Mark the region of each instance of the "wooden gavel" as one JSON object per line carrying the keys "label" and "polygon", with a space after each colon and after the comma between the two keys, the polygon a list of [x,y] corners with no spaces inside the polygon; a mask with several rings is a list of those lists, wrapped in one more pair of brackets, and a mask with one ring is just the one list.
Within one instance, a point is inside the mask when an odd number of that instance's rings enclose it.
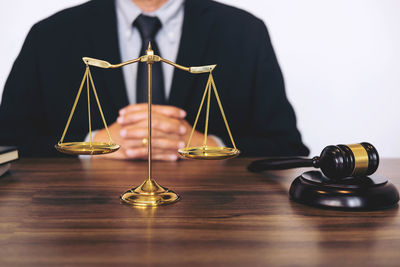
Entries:
{"label": "wooden gavel", "polygon": [[363,142],[363,143],[347,145],[331,145],[324,148],[319,157],[317,155],[311,159],[296,157],[286,157],[270,158],[255,161],[249,165],[248,169],[253,172],[259,172],[267,170],[277,170],[302,167],[311,167],[320,168],[324,175],[329,178],[337,180],[352,176],[353,177],[360,177],[373,174],[377,170],[379,163],[379,156],[375,147],[369,143]]}

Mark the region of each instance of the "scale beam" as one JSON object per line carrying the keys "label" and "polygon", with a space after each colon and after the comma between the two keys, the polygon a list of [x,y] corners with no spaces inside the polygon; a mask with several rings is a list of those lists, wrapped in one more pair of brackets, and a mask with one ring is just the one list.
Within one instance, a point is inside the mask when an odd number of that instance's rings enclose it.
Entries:
{"label": "scale beam", "polygon": [[163,62],[173,66],[177,68],[194,74],[209,73],[213,71],[217,65],[211,65],[199,66],[187,67],[180,65],[156,55],[145,55],[135,59],[131,60],[117,64],[112,64],[106,61],[92,58],[88,57],[82,57],[83,62],[88,65],[106,69],[111,68],[119,68],[131,64],[139,62],[149,63],[158,62]]}
{"label": "scale beam", "polygon": [[112,64],[106,61],[92,58],[88,57],[83,57],[82,59],[86,65],[93,66],[106,69],[111,68],[118,68],[123,66],[141,61],[141,59],[142,57],[117,64]]}

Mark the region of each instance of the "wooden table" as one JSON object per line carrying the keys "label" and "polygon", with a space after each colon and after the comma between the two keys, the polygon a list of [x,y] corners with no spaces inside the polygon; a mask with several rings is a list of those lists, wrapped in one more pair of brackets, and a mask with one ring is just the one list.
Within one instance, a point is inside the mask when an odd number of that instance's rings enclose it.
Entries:
{"label": "wooden table", "polygon": [[[262,174],[249,173],[245,168],[252,159],[238,159],[227,161],[201,161],[187,160],[174,163],[155,163],[154,168],[156,180],[161,184],[180,193],[182,200],[172,205],[155,208],[137,208],[120,204],[119,195],[127,189],[140,184],[146,178],[146,162],[66,159],[23,159],[12,164],[12,172],[0,179],[0,265],[54,266],[91,265],[103,266],[125,264],[130,266],[155,265],[184,266],[269,266],[273,265],[288,266],[367,266],[400,265],[400,216],[397,207],[381,211],[363,212],[350,212],[317,209],[292,202],[288,197],[288,191],[291,181],[304,170],[278,171]],[[386,175],[400,189],[400,159],[383,160],[379,173]]]}

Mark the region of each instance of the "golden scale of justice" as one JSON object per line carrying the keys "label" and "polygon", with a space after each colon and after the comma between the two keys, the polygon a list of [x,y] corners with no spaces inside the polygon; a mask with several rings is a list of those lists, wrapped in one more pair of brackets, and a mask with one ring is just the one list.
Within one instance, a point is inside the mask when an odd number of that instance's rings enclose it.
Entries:
{"label": "golden scale of justice", "polygon": [[[220,100],[212,74],[216,65],[212,65],[193,67],[185,67],[155,55],[150,43],[149,44],[146,54],[136,59],[127,61],[119,64],[111,64],[106,61],[87,57],[83,57],[83,60],[86,65],[86,69],[71,111],[61,138],[59,143],[54,146],[59,151],[63,153],[75,155],[95,155],[111,153],[117,151],[121,146],[114,143],[112,139],[105,120],[89,67],[93,66],[107,69],[110,68],[119,68],[126,65],[134,63],[147,63],[148,67],[148,136],[147,140],[148,152],[148,177],[140,186],[130,189],[121,195],[121,201],[128,204],[140,206],[155,206],[173,203],[179,200],[179,195],[172,191],[159,185],[152,177],[152,116],[151,112],[152,108],[152,64],[156,62],[163,62],[171,65],[177,68],[194,74],[209,73],[208,79],[197,114],[192,130],[185,148],[179,149],[178,153],[183,157],[194,159],[206,160],[229,159],[237,156],[241,153],[236,147]],[[88,118],[90,142],[63,142],[85,83],[87,91]],[[217,101],[228,133],[233,146],[233,148],[225,147],[215,147],[207,146],[207,138],[211,92],[212,88]],[[102,120],[108,136],[108,142],[93,142],[91,128],[90,93],[90,85],[91,85],[98,107]],[[191,147],[190,143],[198,121],[206,96],[207,96],[206,118],[203,145],[198,147]]]}

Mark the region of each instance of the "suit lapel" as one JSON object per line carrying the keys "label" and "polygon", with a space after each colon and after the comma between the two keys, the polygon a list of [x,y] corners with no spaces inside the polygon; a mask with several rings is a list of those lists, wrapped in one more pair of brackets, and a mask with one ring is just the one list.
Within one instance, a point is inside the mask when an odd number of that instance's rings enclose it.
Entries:
{"label": "suit lapel", "polygon": [[[94,3],[89,32],[91,37],[91,43],[94,53],[94,57],[108,61],[113,64],[121,62],[121,57],[119,51],[119,46],[116,15],[114,0],[96,0]],[[114,105],[117,111],[124,106],[128,105],[128,100],[122,70],[121,68],[117,69],[96,69],[97,74],[97,79],[103,79],[106,85],[106,90]]]}
{"label": "suit lapel", "polygon": [[[177,60],[178,64],[186,66],[196,66],[208,64],[214,64],[211,62],[204,62],[207,44],[210,35],[209,33],[214,22],[214,18],[210,12],[208,12],[208,7],[211,1],[203,0],[186,0],[185,5],[184,19],[180,44]],[[192,74],[176,69],[175,68],[171,91],[168,104],[184,108],[188,97],[193,94],[194,84],[197,78],[196,74]]]}

